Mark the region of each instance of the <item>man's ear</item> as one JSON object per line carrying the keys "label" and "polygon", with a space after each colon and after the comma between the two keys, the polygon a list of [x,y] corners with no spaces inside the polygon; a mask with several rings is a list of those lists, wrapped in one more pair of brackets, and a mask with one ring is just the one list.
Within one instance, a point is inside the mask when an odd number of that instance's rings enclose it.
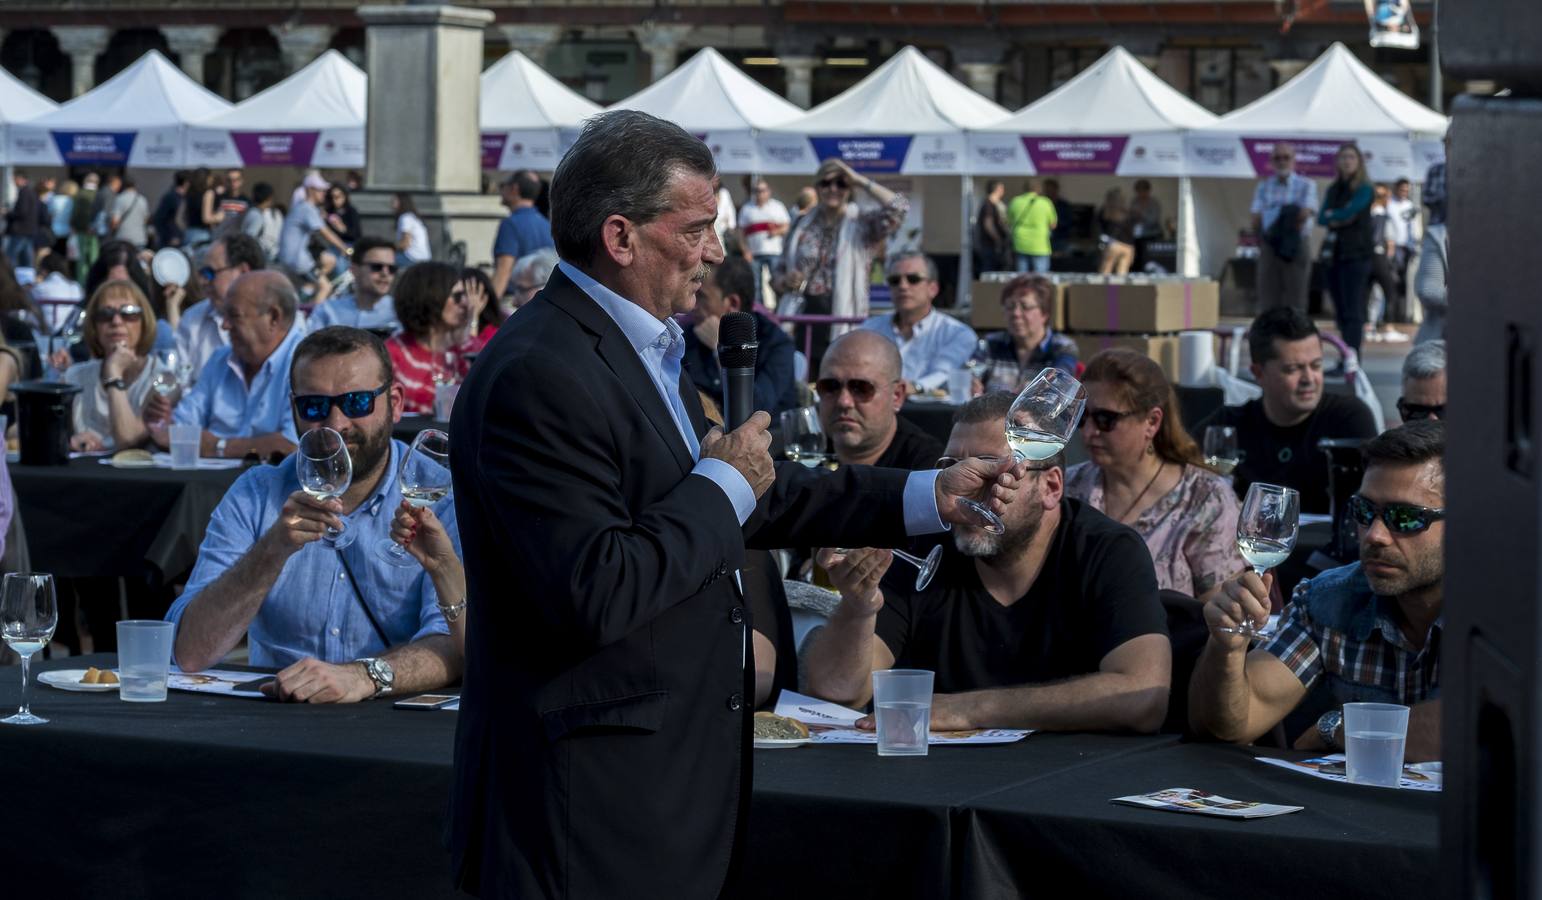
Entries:
{"label": "man's ear", "polygon": [[1254,378],[1255,382],[1261,381],[1263,370],[1262,364],[1256,363],[1250,363],[1250,371]]}
{"label": "man's ear", "polygon": [[637,233],[635,225],[628,218],[618,215],[611,215],[601,225],[601,234],[604,252],[618,266],[627,267],[635,260]]}
{"label": "man's ear", "polygon": [[737,312],[744,311],[745,308],[743,300],[736,294],[730,294],[725,297],[726,306],[728,312]]}

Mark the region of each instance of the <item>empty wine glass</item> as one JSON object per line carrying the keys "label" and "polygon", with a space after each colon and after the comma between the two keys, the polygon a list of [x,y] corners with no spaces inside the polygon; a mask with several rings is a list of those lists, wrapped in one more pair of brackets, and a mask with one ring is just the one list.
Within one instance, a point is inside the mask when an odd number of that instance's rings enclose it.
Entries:
{"label": "empty wine glass", "polygon": [[[1255,481],[1250,485],[1240,513],[1237,536],[1239,552],[1260,578],[1270,569],[1283,563],[1293,551],[1297,538],[1299,514],[1299,493],[1294,489]],[[1239,634],[1258,639],[1272,636],[1261,631],[1249,618],[1235,628],[1219,628],[1223,632]]]}
{"label": "empty wine glass", "polygon": [[991,370],[991,352],[989,342],[983,337],[977,340],[975,348],[966,364],[973,377],[984,385],[985,381]]}
{"label": "empty wine glass", "polygon": [[815,407],[809,407],[787,410],[781,413],[780,422],[784,444],[784,451],[788,460],[797,462],[809,468],[817,468],[827,463],[832,456],[828,451],[827,436],[823,430]]}
{"label": "empty wine glass", "polygon": [[[890,551],[894,557],[904,561],[918,569],[918,573],[915,584],[916,591],[924,591],[930,583],[935,575],[940,564],[943,550],[942,546],[938,545],[924,558],[896,549]],[[843,557],[852,551],[848,548],[833,548],[835,552]]]}
{"label": "empty wine glass", "polygon": [[57,609],[53,578],[48,574],[12,574],[5,574],[0,590],[0,637],[21,657],[22,700],[17,713],[0,721],[5,724],[26,725],[44,724],[48,721],[30,712],[30,658],[50,642],[57,624]]}
{"label": "empty wine glass", "polygon": [[[345,441],[337,431],[327,427],[318,427],[301,434],[296,457],[296,469],[301,488],[315,499],[324,501],[341,497],[351,485],[352,471],[351,458]],[[328,528],[323,539],[340,550],[352,543],[353,533],[347,529],[347,522],[343,519],[343,527],[339,529]]]}
{"label": "empty wine glass", "polygon": [[1230,426],[1208,426],[1205,433],[1203,452],[1206,465],[1222,475],[1231,475],[1240,461],[1236,428]]}
{"label": "empty wine glass", "polygon": [[[434,429],[425,429],[417,434],[411,446],[403,456],[399,469],[399,483],[403,498],[413,507],[426,507],[434,505],[449,494],[452,484],[449,466],[449,438],[445,432]],[[405,549],[390,538],[385,538],[378,545],[379,554],[386,563],[403,568],[417,566],[417,561]]]}
{"label": "empty wine glass", "polygon": [[[174,350],[160,350],[155,352],[150,363],[155,367],[151,385],[152,391],[170,404],[172,396],[178,392],[185,383],[181,376],[181,354]],[[166,424],[162,421],[154,424]]]}

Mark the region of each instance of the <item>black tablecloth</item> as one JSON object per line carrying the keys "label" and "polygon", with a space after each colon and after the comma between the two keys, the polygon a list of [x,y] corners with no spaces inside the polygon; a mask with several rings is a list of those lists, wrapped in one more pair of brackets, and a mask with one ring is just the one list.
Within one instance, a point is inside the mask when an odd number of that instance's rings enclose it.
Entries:
{"label": "black tablecloth", "polygon": [[[1256,763],[1245,748],[1178,744],[1175,738],[1037,734],[1014,746],[935,748],[927,758],[878,759],[870,746],[828,746],[755,752],[749,883],[754,896],[1001,897],[1061,894],[1075,884],[1077,896],[1300,896],[1305,883],[1330,896],[1422,896],[1436,874],[1438,795],[1331,784]],[[448,863],[441,839],[450,779],[454,712],[395,710],[384,700],[342,707],[311,707],[174,692],[165,704],[126,704],[111,694],[75,694],[36,685],[32,707],[51,724],[29,728],[0,726],[0,755],[9,776],[47,787],[0,819],[0,847],[27,867],[13,866],[8,885],[19,892],[44,884],[54,893],[97,898],[330,896],[388,898],[450,897]],[[1302,813],[1261,821],[1219,820],[1113,806],[1112,797],[1169,787],[1194,787],[1244,799],[1305,805]],[[20,696],[16,668],[0,669],[0,707],[13,708]],[[102,656],[52,661],[46,668],[75,668],[112,661]]]}
{"label": "black tablecloth", "polygon": [[59,467],[12,465],[9,472],[19,499],[33,570],[53,573],[57,577],[148,576],[152,583],[172,581],[191,569],[211,514],[242,469],[220,470],[121,469],[102,465],[94,458],[81,458]]}

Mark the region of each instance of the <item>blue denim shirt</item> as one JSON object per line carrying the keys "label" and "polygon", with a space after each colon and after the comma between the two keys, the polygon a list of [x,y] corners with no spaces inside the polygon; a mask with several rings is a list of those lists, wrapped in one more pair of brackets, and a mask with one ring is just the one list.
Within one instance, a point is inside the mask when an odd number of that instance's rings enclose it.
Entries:
{"label": "blue denim shirt", "polygon": [[298,441],[291,411],[289,369],[294,348],[305,335],[305,327],[298,322],[263,364],[249,386],[230,346],[222,347],[211,356],[193,388],[178,402],[171,419],[176,424],[195,424],[219,437],[244,437],[279,432],[292,442]]}
{"label": "blue denim shirt", "polygon": [[364,329],[384,329],[400,330],[400,325],[394,307],[394,299],[389,295],[379,298],[370,310],[360,310],[355,294],[351,294],[335,297],[315,307],[310,315],[306,330],[311,331],[334,325],[344,325]]}

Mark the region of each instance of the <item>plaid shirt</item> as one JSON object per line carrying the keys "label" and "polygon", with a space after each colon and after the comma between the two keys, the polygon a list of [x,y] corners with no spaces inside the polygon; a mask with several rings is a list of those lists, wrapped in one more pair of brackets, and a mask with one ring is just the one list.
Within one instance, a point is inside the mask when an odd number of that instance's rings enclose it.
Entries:
{"label": "plaid shirt", "polygon": [[[1260,214],[1261,230],[1266,232],[1273,224],[1284,205],[1290,204],[1315,213],[1318,207],[1316,185],[1311,179],[1292,172],[1283,184],[1278,176],[1273,175],[1260,181],[1256,189],[1250,212]],[[1302,226],[1302,234],[1310,234],[1314,219],[1310,215]]]}
{"label": "plaid shirt", "polygon": [[1422,191],[1422,199],[1428,210],[1427,225],[1443,224],[1446,216],[1447,191],[1446,180],[1446,162],[1432,164],[1427,171]]}
{"label": "plaid shirt", "polygon": [[1020,364],[1013,338],[1006,332],[994,332],[985,338],[989,350],[988,371],[982,382],[986,391],[1001,391],[1020,392],[1031,378],[1035,377],[1042,369],[1051,367],[1060,369],[1073,376],[1077,374],[1078,348],[1074,340],[1052,329],[1046,329],[1046,337],[1030,355],[1026,364]]}
{"label": "plaid shirt", "polygon": [[1263,648],[1289,667],[1308,691],[1325,675],[1336,702],[1385,702],[1412,705],[1438,696],[1440,636],[1443,630],[1443,616],[1434,623],[1422,650],[1415,649],[1401,631],[1394,601],[1374,595],[1357,562],[1322,574],[1298,585],[1276,636]]}

